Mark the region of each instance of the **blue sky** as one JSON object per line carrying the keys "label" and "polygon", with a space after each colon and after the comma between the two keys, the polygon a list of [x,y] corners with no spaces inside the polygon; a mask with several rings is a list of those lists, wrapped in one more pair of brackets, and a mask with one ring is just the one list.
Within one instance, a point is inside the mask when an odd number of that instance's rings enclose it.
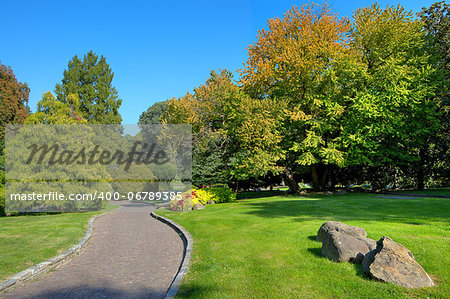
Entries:
{"label": "blue sky", "polygon": [[[20,1],[0,0],[2,27],[0,34],[0,61],[12,68],[19,81],[28,83],[31,90],[29,105],[34,112],[43,92],[54,90],[56,84],[61,82],[63,72],[71,58],[77,54],[81,57],[90,50],[105,56],[115,75],[113,83],[123,101],[120,111],[124,124],[137,123],[140,114],[155,102],[182,96],[208,79],[210,70],[226,68],[233,71],[240,69],[247,57],[247,47],[256,40],[257,30],[265,27],[269,18],[280,16],[294,5],[300,5],[306,1],[269,0],[257,1],[117,1],[113,0],[105,1]],[[370,5],[374,1],[347,1],[329,0],[330,7],[341,16],[350,16],[356,8]],[[428,7],[436,1],[379,1],[380,6],[403,4],[408,10],[419,11],[423,6]]]}

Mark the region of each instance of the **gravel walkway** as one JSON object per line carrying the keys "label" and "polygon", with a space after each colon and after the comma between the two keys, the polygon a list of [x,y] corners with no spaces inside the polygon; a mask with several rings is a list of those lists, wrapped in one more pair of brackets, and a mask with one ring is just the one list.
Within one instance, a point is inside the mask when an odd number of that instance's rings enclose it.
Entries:
{"label": "gravel walkway", "polygon": [[87,245],[80,254],[52,272],[41,276],[35,280],[17,287],[8,293],[0,295],[7,298],[163,298],[177,272],[181,262],[183,253],[183,243],[176,231],[148,215],[155,207],[146,204],[126,202],[117,202],[123,207],[94,220],[93,233]]}

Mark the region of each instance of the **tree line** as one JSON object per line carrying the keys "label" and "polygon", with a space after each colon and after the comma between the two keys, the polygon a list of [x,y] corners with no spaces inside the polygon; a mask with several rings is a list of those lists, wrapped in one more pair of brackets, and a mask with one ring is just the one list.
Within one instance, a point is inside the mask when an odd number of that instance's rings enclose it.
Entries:
{"label": "tree line", "polygon": [[155,104],[140,116],[140,123],[192,123],[194,137],[193,184],[206,185],[221,182],[232,184],[235,188],[276,184],[283,179],[294,193],[300,191],[299,182],[311,183],[316,191],[354,184],[368,183],[374,189],[402,187],[415,187],[419,189],[429,186],[448,184],[449,164],[448,88],[449,84],[449,6],[444,2],[438,2],[416,14],[399,6],[382,8],[377,4],[355,10],[351,21],[332,12],[327,5],[310,4],[292,8],[281,17],[269,20],[267,29],[259,30],[257,40],[248,47],[248,58],[239,72],[240,77],[235,82],[230,70],[212,71],[207,81],[183,97]]}
{"label": "tree line", "polygon": [[[248,56],[236,81],[229,70],[212,71],[206,82],[184,96],[157,103],[141,114],[139,124],[165,123],[193,125],[193,183],[198,186],[226,183],[236,189],[277,184],[284,180],[293,192],[299,192],[299,182],[312,184],[315,190],[333,189],[337,186],[368,183],[375,189],[445,185],[450,177],[449,160],[449,6],[444,1],[436,3],[416,14],[399,6],[382,8],[377,4],[355,10],[351,20],[333,13],[327,5],[310,4],[292,8],[281,17],[268,20],[268,28],[258,31],[257,40],[248,47]],[[2,127],[9,123],[44,123],[49,124],[72,123],[120,124],[122,120],[118,110],[122,102],[112,83],[114,75],[105,58],[90,51],[82,58],[76,56],[69,62],[61,83],[56,85],[54,93],[45,92],[34,114],[28,107],[29,87],[24,83],[18,82],[10,68],[0,64],[0,120]],[[3,154],[4,133],[2,129],[0,149]]]}

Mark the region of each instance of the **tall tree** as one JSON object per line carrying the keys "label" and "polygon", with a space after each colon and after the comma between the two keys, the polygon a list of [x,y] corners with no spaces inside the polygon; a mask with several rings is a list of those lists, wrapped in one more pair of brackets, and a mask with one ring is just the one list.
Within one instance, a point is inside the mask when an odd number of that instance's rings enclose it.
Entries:
{"label": "tall tree", "polygon": [[391,6],[381,9],[379,5],[375,4],[369,7],[358,9],[354,15],[354,25],[352,29],[353,46],[360,54],[363,62],[366,66],[366,80],[364,88],[360,90],[354,98],[351,112],[360,117],[352,122],[354,134],[367,141],[364,146],[372,149],[372,153],[365,150],[363,156],[368,160],[370,164],[383,166],[392,165],[407,170],[410,165],[421,168],[421,150],[427,145],[429,137],[436,133],[439,127],[438,114],[436,110],[436,103],[432,98],[436,88],[435,81],[431,78],[435,77],[436,70],[429,62],[429,58],[424,49],[424,33],[422,29],[423,24],[415,18],[411,11],[407,11],[400,5],[396,7]]}
{"label": "tall tree", "polygon": [[440,184],[445,184],[449,182],[450,174],[450,95],[449,91],[450,83],[450,17],[449,19],[450,6],[443,1],[432,4],[429,8],[423,8],[418,15],[421,19],[423,23],[425,31],[425,50],[429,57],[430,64],[434,66],[438,71],[436,75],[429,79],[437,86],[433,99],[440,114],[440,127],[436,134],[430,135],[429,139],[420,150],[420,162],[417,166],[417,182],[419,190],[423,188],[426,180]]}
{"label": "tall tree", "polygon": [[[3,143],[5,131],[4,133],[5,125],[11,123],[18,124],[23,123],[28,115],[29,107],[28,109],[29,94],[30,90],[26,83],[20,83],[16,78],[11,68],[10,68],[0,63],[0,127],[1,125],[0,138],[1,142]],[[0,154],[2,149],[0,148]]]}
{"label": "tall tree", "polygon": [[118,97],[118,92],[112,84],[114,75],[105,57],[96,55],[93,51],[89,51],[81,60],[76,54],[68,65],[68,69],[64,71],[64,76],[62,80],[62,84],[57,84],[55,91],[58,100],[65,103],[69,94],[76,94],[79,98],[81,116],[90,123],[99,124],[120,124],[122,120],[118,110],[122,102]]}
{"label": "tall tree", "polygon": [[298,191],[298,185],[295,181],[293,171],[300,167],[309,167],[315,190],[324,189],[328,181],[329,167],[335,165],[343,166],[345,162],[345,145],[341,137],[341,120],[345,115],[346,97],[354,92],[354,86],[359,84],[358,67],[354,54],[349,47],[347,34],[350,28],[349,21],[345,18],[338,18],[337,14],[332,14],[327,5],[311,5],[291,8],[283,17],[268,20],[268,29],[260,30],[257,41],[249,47],[248,59],[241,72],[242,78],[241,83],[243,87],[251,96],[261,99],[282,99],[288,102],[288,112],[284,121],[285,126],[283,142],[283,146],[287,153],[283,163],[285,167],[285,178],[293,191]]}
{"label": "tall tree", "polygon": [[193,178],[197,184],[223,183],[225,181],[237,181],[261,176],[270,171],[274,172],[281,171],[276,164],[282,153],[278,145],[281,139],[278,129],[280,121],[284,111],[282,105],[273,100],[267,100],[261,101],[250,97],[242,91],[232,80],[232,73],[226,70],[219,72],[212,71],[209,79],[203,84],[194,90],[194,94],[187,94],[184,98],[170,100],[164,121],[171,123],[192,123],[194,139],[194,161]]}

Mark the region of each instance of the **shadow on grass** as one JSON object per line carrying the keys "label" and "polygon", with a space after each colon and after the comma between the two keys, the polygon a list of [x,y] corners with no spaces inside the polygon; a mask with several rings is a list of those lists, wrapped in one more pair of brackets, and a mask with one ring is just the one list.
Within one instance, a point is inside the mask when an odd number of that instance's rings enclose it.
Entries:
{"label": "shadow on grass", "polygon": [[324,258],[326,257],[322,257],[321,252],[321,248],[309,248],[306,250],[315,256],[315,257],[320,258]]}
{"label": "shadow on grass", "polygon": [[253,209],[245,213],[258,216],[270,218],[285,217],[292,217],[299,222],[317,219],[322,219],[327,221],[334,220],[340,221],[349,220],[400,222],[416,225],[420,225],[425,223],[430,220],[439,221],[448,221],[447,213],[450,207],[450,199],[440,198],[425,198],[409,200],[398,200],[394,199],[378,198],[368,194],[354,194],[342,196],[329,196],[302,198],[303,197],[271,200],[264,200],[245,203]]}
{"label": "shadow on grass", "polygon": [[207,293],[214,292],[220,291],[216,288],[206,287],[207,286],[199,285],[195,285],[189,284],[179,290],[176,295],[177,298],[197,298],[201,297],[202,298],[209,297]]}
{"label": "shadow on grass", "polygon": [[313,241],[317,241],[318,243],[317,239],[317,235],[312,235],[308,236],[308,239]]}

